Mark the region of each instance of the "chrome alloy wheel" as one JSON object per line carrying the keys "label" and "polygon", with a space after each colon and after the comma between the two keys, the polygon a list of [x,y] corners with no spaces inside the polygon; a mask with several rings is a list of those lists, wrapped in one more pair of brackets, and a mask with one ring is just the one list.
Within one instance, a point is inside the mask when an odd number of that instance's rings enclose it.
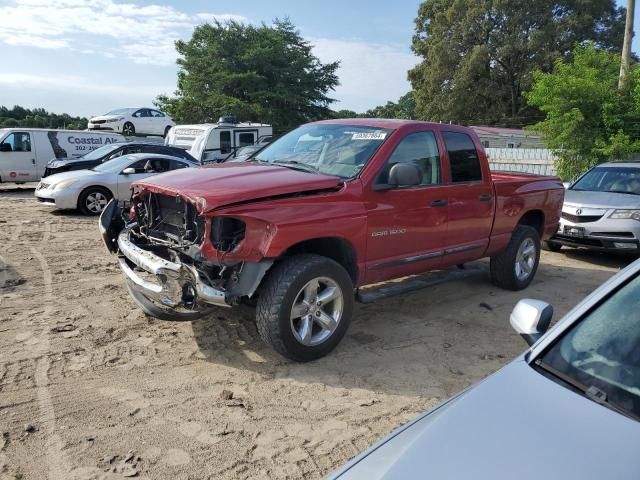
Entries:
{"label": "chrome alloy wheel", "polygon": [[530,238],[526,238],[520,245],[517,252],[515,264],[515,273],[518,280],[523,281],[527,279],[532,274],[536,259],[536,249],[534,241]]}
{"label": "chrome alloy wheel", "polygon": [[91,193],[86,197],[85,201],[85,205],[88,210],[93,213],[100,213],[105,207],[109,201],[109,198],[103,193],[99,191],[96,191]]}
{"label": "chrome alloy wheel", "polygon": [[316,346],[328,340],[337,328],[342,316],[344,305],[343,292],[335,281],[327,277],[318,277],[308,282],[297,294],[292,307],[290,317],[290,322],[293,334],[297,341],[306,346]]}

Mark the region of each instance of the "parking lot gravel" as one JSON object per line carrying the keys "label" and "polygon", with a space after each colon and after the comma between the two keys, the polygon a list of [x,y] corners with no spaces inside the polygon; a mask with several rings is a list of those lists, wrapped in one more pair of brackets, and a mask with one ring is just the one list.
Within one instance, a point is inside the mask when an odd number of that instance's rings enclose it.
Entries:
{"label": "parking lot gravel", "polygon": [[351,329],[336,350],[326,358],[307,364],[295,364],[278,356],[259,339],[250,309],[219,310],[206,319],[192,322],[168,322],[146,317],[130,300],[116,262],[102,245],[95,218],[82,217],[76,212],[53,212],[33,200],[33,186],[0,186],[0,479],[99,479],[132,477],[154,479],[321,478],[401,424],[458,391],[486,377],[525,349],[525,343],[509,328],[509,312],[521,297],[539,298],[554,304],[556,319],[631,260],[582,252],[544,253],[534,283],[524,292],[505,292],[489,284],[486,262],[476,262],[462,278],[370,304],[357,304]]}

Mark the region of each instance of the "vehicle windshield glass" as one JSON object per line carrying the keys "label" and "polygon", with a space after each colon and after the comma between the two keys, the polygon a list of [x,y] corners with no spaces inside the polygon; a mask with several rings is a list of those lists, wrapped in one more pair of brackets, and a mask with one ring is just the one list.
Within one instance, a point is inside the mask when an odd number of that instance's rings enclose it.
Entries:
{"label": "vehicle windshield glass", "polygon": [[309,171],[338,176],[345,179],[353,178],[359,173],[391,132],[391,130],[377,127],[358,126],[337,124],[314,124],[300,127],[285,135],[267,146],[250,160],[270,163],[304,169]]}
{"label": "vehicle windshield glass", "polygon": [[123,109],[117,109],[109,112],[105,115],[125,115],[130,113],[136,110],[136,109],[125,108]]}
{"label": "vehicle windshield glass", "polygon": [[590,191],[620,193],[626,193],[640,195],[640,168],[628,167],[596,167],[587,173],[572,186],[570,190],[585,191]]}
{"label": "vehicle windshield glass", "polygon": [[111,145],[106,145],[89,152],[81,157],[80,158],[84,160],[96,160],[101,158],[116,150],[120,146],[117,144],[109,144]]}
{"label": "vehicle windshield glass", "polygon": [[128,156],[122,156],[111,160],[109,160],[91,169],[92,170],[97,172],[110,173],[118,173],[129,166],[129,164],[135,159]]}
{"label": "vehicle windshield glass", "polygon": [[640,417],[640,275],[619,290],[572,328],[541,357],[542,364],[548,366],[587,387],[595,387],[605,393],[608,401],[636,417]]}

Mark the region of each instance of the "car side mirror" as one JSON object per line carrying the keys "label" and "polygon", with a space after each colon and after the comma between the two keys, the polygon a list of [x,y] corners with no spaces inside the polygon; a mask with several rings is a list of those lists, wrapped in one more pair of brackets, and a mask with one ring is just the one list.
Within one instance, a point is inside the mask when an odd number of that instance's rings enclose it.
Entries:
{"label": "car side mirror", "polygon": [[131,167],[127,167],[129,168],[125,168],[122,172],[122,174],[126,175],[135,174],[136,172],[135,168]]}
{"label": "car side mirror", "polygon": [[419,167],[411,163],[395,163],[390,170],[388,184],[396,187],[420,185],[422,179],[422,172]]}
{"label": "car side mirror", "polygon": [[533,345],[537,340],[541,338],[548,329],[553,315],[553,306],[543,301],[530,299],[522,299],[515,306],[510,316],[510,322],[515,331],[522,336],[529,346]]}
{"label": "car side mirror", "polygon": [[0,143],[0,152],[10,152],[12,151],[12,147],[10,144],[6,143]]}

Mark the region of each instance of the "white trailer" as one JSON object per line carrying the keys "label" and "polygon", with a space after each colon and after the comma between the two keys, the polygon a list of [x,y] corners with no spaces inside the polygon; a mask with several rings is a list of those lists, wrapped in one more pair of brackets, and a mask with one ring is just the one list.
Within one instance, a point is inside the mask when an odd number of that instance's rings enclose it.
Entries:
{"label": "white trailer", "polygon": [[241,147],[270,140],[273,130],[271,125],[245,122],[237,123],[233,117],[222,117],[218,123],[214,123],[187,125],[179,125],[172,127],[165,139],[165,144],[183,148],[188,151],[191,155],[202,163],[219,162],[231,157]]}
{"label": "white trailer", "polygon": [[47,163],[53,159],[66,159],[77,158],[104,145],[126,141],[125,137],[119,134],[102,132],[48,129],[24,128],[8,128],[0,130],[0,182],[19,183],[39,181],[45,170]]}

